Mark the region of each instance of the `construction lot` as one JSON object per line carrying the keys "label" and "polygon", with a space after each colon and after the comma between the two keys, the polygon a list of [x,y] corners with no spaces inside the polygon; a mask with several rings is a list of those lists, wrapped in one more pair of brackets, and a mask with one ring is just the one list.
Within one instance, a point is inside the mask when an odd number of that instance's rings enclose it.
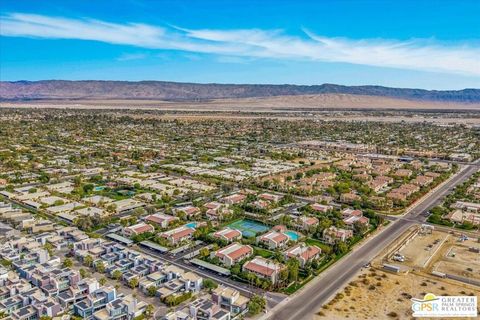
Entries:
{"label": "construction lot", "polygon": [[470,239],[462,242],[452,241],[445,244],[445,248],[442,248],[441,253],[437,256],[432,268],[435,271],[447,274],[452,274],[470,279],[480,280],[480,253],[471,249],[474,248],[479,248],[480,244],[476,240]]}
{"label": "construction lot", "polygon": [[427,293],[433,293],[437,295],[473,295],[480,296],[480,287],[465,284],[454,280],[438,278],[437,277],[412,273],[406,274],[395,274],[371,268],[362,271],[338,294],[326,305],[317,312],[315,320],[366,319],[413,319],[411,308],[412,303],[411,298],[422,298]]}
{"label": "construction lot", "polygon": [[410,267],[414,269],[425,268],[428,264],[440,250],[443,245],[450,239],[450,235],[446,233],[437,231],[433,231],[432,233],[426,233],[418,232],[403,248],[398,251],[400,255],[404,256],[405,260],[402,264]]}
{"label": "construction lot", "polygon": [[[448,232],[412,227],[381,253],[371,263],[372,267],[361,269],[352,281],[326,305],[319,310],[316,316],[316,320],[325,319],[413,319],[411,308],[412,303],[411,298],[421,298],[427,293],[432,293],[436,295],[449,295],[453,296],[472,295],[480,296],[480,253],[474,251],[470,248],[480,248],[480,244],[476,238],[462,237],[460,233],[454,234]],[[396,267],[391,270],[386,270],[385,265]]]}

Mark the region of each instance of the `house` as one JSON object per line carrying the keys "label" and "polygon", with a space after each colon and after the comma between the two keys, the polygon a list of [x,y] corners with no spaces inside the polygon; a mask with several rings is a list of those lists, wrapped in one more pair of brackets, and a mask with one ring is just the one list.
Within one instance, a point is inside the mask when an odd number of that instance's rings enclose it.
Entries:
{"label": "house", "polygon": [[270,249],[274,249],[278,248],[283,247],[287,244],[290,238],[285,234],[272,230],[258,237],[257,238],[257,243],[261,243],[263,244]]}
{"label": "house", "polygon": [[386,195],[387,199],[393,200],[395,202],[402,202],[407,200],[407,195],[404,193],[399,192],[395,191],[391,191]]}
{"label": "house", "polygon": [[223,229],[214,233],[213,237],[229,242],[229,243],[237,240],[241,240],[242,236],[242,233],[238,230],[227,227]]}
{"label": "house", "polygon": [[315,203],[313,204],[311,204],[310,207],[312,209],[315,211],[322,213],[326,213],[334,208],[330,205],[326,205]]}
{"label": "house", "polygon": [[303,230],[312,230],[312,229],[317,227],[319,223],[319,219],[315,217],[304,216],[300,216],[297,220],[297,222]]}
{"label": "house", "polygon": [[454,161],[467,162],[473,161],[471,160],[473,159],[472,155],[471,155],[467,153],[453,153],[449,155],[449,158]]}
{"label": "house", "polygon": [[134,297],[131,294],[122,298],[118,298],[108,303],[107,303],[106,307],[98,311],[93,314],[93,319],[98,320],[107,320],[132,319],[141,316],[144,312],[146,308],[147,304],[143,301],[139,301]]}
{"label": "house", "polygon": [[251,246],[247,245],[243,245],[238,243],[233,243],[225,247],[220,249],[213,253],[212,252],[212,256],[218,257],[222,262],[225,266],[230,267],[253,254],[253,250]]}
{"label": "house", "polygon": [[91,319],[94,313],[98,311],[103,309],[109,303],[113,301],[117,298],[116,289],[112,286],[106,286],[98,289],[88,294],[85,299],[82,300],[75,303],[73,308],[74,314],[79,316],[83,318],[87,318]]}
{"label": "house", "polygon": [[178,218],[173,216],[168,215],[159,213],[155,213],[146,217],[145,220],[147,223],[151,223],[157,225],[162,228],[166,228],[173,222],[178,220]]}
{"label": "house", "polygon": [[103,196],[98,195],[94,195],[94,196],[82,198],[82,201],[92,205],[100,206],[108,204],[114,201],[113,199]]}
{"label": "house", "polygon": [[50,207],[45,210],[48,212],[48,213],[57,215],[61,213],[67,213],[72,211],[76,209],[77,208],[84,206],[82,203],[76,202],[71,202],[73,203],[69,203],[61,205]]}
{"label": "house", "polygon": [[174,213],[178,216],[179,213],[181,213],[185,214],[186,217],[191,217],[201,213],[201,211],[198,207],[190,206],[192,205],[188,205],[186,206],[178,207],[174,209],[173,208]]}
{"label": "house", "polygon": [[451,207],[456,209],[460,209],[464,211],[467,211],[475,213],[480,212],[480,203],[469,202],[461,201],[456,201]]}
{"label": "house", "polygon": [[393,174],[395,177],[400,178],[408,178],[413,174],[412,170],[408,169],[397,169]]}
{"label": "house", "polygon": [[156,229],[152,226],[143,222],[136,224],[135,225],[124,228],[123,233],[126,237],[130,237],[134,236],[148,232],[152,232]]}
{"label": "house", "polygon": [[421,187],[424,186],[426,186],[433,182],[434,178],[430,176],[422,175],[418,176],[412,181],[412,183]]}
{"label": "house", "polygon": [[270,202],[262,200],[257,200],[252,203],[253,206],[259,209],[266,209],[270,206]]}
{"label": "house", "polygon": [[345,241],[350,238],[353,237],[353,231],[348,229],[336,228],[335,226],[331,226],[323,231],[323,237],[326,243],[333,244],[339,241]]}
{"label": "house", "polygon": [[242,194],[234,194],[223,198],[222,200],[224,203],[232,205],[233,204],[237,204],[242,202],[246,199],[246,195]]}
{"label": "house", "polygon": [[70,194],[74,189],[74,185],[73,183],[69,181],[67,181],[63,182],[54,184],[47,185],[46,187],[49,191],[53,191],[66,194]]}
{"label": "house", "polygon": [[340,195],[340,201],[344,203],[348,203],[350,204],[356,201],[360,201],[361,199],[362,198],[358,195],[353,193],[345,193]]}
{"label": "house", "polygon": [[185,272],[180,275],[180,280],[184,283],[184,287],[185,291],[189,291],[199,293],[202,288],[203,282],[203,278],[192,272],[188,271],[189,272]]}
{"label": "house", "polygon": [[217,211],[222,205],[221,203],[214,201],[210,202],[209,202],[205,204],[204,203],[204,207],[208,210],[210,210]]}
{"label": "house", "polygon": [[215,201],[212,202],[206,203],[203,207],[207,209],[206,211],[206,215],[210,220],[214,220],[221,219],[224,214],[228,214],[232,212],[232,210],[227,208],[229,206]]}
{"label": "house", "polygon": [[95,217],[93,216],[102,217],[105,215],[105,211],[99,208],[93,207],[85,207],[87,208],[78,209],[74,211],[75,214],[84,216],[88,216]]}
{"label": "house", "polygon": [[272,284],[275,284],[278,280],[280,272],[285,266],[268,259],[261,257],[257,256],[252,260],[245,263],[242,268],[243,271],[250,272],[261,278],[264,278],[270,280]]}
{"label": "house", "polygon": [[273,194],[269,193],[262,193],[257,197],[263,200],[264,200],[276,203],[280,201],[283,197],[282,195]]}
{"label": "house", "polygon": [[195,300],[189,304],[189,313],[192,319],[199,320],[231,320],[230,312],[225,310],[221,309],[219,305],[214,303],[213,301],[207,298],[203,297]]}
{"label": "house", "polygon": [[212,301],[218,305],[222,308],[227,310],[234,315],[238,314],[242,312],[247,309],[247,306],[249,299],[241,295],[238,290],[228,287],[223,286],[219,286],[212,291]]}
{"label": "house", "polygon": [[369,224],[369,220],[368,218],[363,216],[363,211],[359,210],[347,208],[342,211],[342,215],[343,221],[347,226],[353,226],[355,222],[356,223],[359,223],[364,225],[368,225]]}
{"label": "house", "polygon": [[321,253],[321,249],[319,247],[306,245],[304,243],[300,243],[285,251],[285,258],[288,259],[293,258],[299,260],[301,268],[305,267],[306,263],[318,259]]}
{"label": "house", "polygon": [[131,199],[122,199],[124,200],[120,200],[110,203],[114,206],[116,214],[120,214],[135,209],[144,207],[146,204],[142,202]]}
{"label": "house", "polygon": [[189,313],[184,310],[173,310],[164,315],[162,318],[159,319],[163,320],[193,320]]}
{"label": "house", "polygon": [[388,185],[394,181],[393,178],[386,176],[377,176],[376,178],[368,183],[368,186],[372,189],[377,193],[388,186]]}
{"label": "house", "polygon": [[353,179],[363,182],[366,182],[372,180],[372,178],[369,174],[365,173],[359,173],[354,175],[353,174]]}
{"label": "house", "polygon": [[480,225],[480,213],[476,213],[465,211],[459,210],[461,209],[456,209],[446,215],[445,214],[445,219],[447,219],[453,222],[461,224],[467,222],[471,223],[475,225]]}
{"label": "house", "polygon": [[190,239],[193,235],[195,231],[194,229],[186,226],[183,226],[161,233],[160,236],[166,239],[173,245],[175,245],[183,241]]}

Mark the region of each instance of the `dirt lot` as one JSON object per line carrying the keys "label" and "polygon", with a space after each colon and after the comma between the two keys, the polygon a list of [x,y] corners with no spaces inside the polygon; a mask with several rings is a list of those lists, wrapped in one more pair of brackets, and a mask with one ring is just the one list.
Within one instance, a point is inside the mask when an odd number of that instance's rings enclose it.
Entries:
{"label": "dirt lot", "polygon": [[[458,237],[445,232],[437,231],[427,235],[417,234],[401,250],[397,249],[416,232],[412,227],[400,237],[391,247],[387,248],[372,261],[372,265],[376,267],[360,271],[354,279],[335,297],[317,312],[316,320],[365,319],[414,319],[411,315],[411,298],[423,298],[425,293],[432,293],[436,295],[475,295],[480,297],[480,287],[454,280],[435,277],[429,273],[433,270],[476,279],[480,278],[480,254],[468,251],[468,247],[480,247],[476,239],[458,243]],[[409,272],[398,274],[387,272],[380,269],[383,263],[389,263],[404,267],[403,271],[411,270]],[[404,263],[384,260],[387,255],[398,251],[407,258]],[[450,257],[454,251],[456,257]],[[426,269],[422,266],[426,264]]]}
{"label": "dirt lot", "polygon": [[401,263],[396,262],[394,263],[406,265],[413,268],[424,268],[429,259],[438,252],[438,249],[444,244],[444,240],[445,240],[450,236],[446,233],[438,231],[434,231],[433,233],[424,235],[420,233],[407,244],[404,248],[399,251],[399,253],[405,256],[405,262]]}
{"label": "dirt lot", "polygon": [[405,275],[401,275],[393,274],[373,269],[361,271],[354,280],[340,293],[317,313],[316,320],[365,319],[412,319],[411,304],[410,298],[423,298],[425,293],[433,293],[437,295],[472,295],[480,296],[480,288],[466,285],[452,280],[424,276],[412,273]]}
{"label": "dirt lot", "polygon": [[450,241],[450,242],[446,244],[446,249],[442,250],[442,254],[438,257],[433,266],[434,270],[448,274],[452,274],[472,279],[480,280],[480,253],[469,251],[470,247],[480,248],[480,243],[470,240],[462,243]]}

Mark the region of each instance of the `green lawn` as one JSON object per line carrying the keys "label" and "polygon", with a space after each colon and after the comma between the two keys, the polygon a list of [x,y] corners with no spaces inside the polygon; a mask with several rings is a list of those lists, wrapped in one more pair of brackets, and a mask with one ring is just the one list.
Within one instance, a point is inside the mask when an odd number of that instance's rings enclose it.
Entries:
{"label": "green lawn", "polygon": [[314,276],[310,276],[302,280],[297,283],[295,283],[284,289],[284,292],[289,295],[292,294],[301,288],[314,278]]}
{"label": "green lawn", "polygon": [[258,247],[254,247],[255,254],[256,254],[264,258],[268,258],[272,257],[274,253],[272,251]]}
{"label": "green lawn", "polygon": [[309,245],[315,245],[319,247],[323,251],[330,250],[331,248],[330,246],[324,243],[319,240],[311,238],[306,238],[305,241],[306,244]]}

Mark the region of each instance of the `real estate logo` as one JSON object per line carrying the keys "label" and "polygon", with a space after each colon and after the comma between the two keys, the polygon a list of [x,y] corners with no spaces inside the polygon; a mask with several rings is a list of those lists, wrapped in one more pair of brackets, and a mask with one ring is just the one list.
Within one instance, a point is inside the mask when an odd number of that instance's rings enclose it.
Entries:
{"label": "real estate logo", "polygon": [[412,298],[412,305],[413,317],[477,317],[477,296],[437,296],[431,293],[426,293],[423,299],[418,299]]}

